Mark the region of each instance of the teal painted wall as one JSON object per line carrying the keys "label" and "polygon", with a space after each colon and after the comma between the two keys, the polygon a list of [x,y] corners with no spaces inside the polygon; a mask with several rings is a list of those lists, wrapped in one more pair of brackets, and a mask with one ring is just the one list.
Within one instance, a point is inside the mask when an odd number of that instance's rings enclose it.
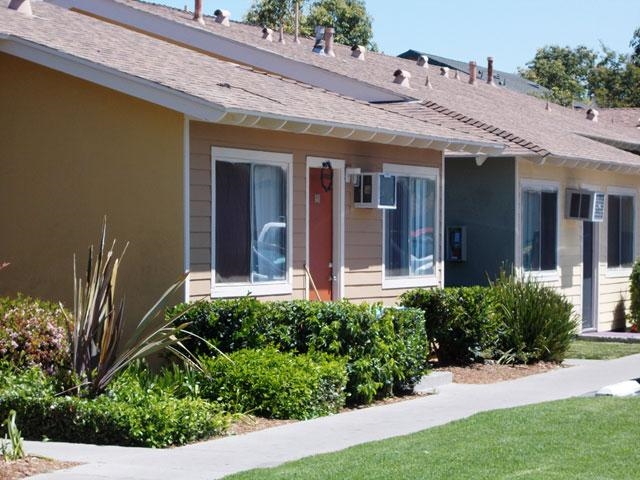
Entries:
{"label": "teal painted wall", "polygon": [[487,276],[494,279],[503,265],[510,267],[514,262],[515,254],[515,158],[488,158],[482,166],[477,166],[474,158],[453,158],[445,158],[445,236],[447,226],[465,226],[467,238],[467,260],[463,262],[455,262],[445,261],[445,286],[487,285]]}

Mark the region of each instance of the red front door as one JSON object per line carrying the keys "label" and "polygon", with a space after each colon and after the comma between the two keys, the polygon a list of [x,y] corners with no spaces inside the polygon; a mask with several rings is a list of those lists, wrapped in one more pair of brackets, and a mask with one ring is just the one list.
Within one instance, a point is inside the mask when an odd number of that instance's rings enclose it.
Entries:
{"label": "red front door", "polygon": [[333,193],[330,182],[327,177],[322,182],[322,168],[310,168],[309,173],[309,268],[312,279],[309,286],[310,300],[332,301],[333,268],[332,270],[333,246]]}

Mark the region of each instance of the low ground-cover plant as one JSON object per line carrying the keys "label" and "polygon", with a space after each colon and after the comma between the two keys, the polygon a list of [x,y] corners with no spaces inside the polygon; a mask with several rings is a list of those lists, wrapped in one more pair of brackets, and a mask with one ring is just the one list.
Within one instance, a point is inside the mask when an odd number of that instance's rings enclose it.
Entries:
{"label": "low ground-cover plant", "polygon": [[[190,330],[213,344],[225,353],[248,348],[261,348],[272,346],[281,351],[300,353],[325,353],[346,358],[348,378],[347,389],[347,402],[351,404],[369,403],[377,397],[387,396],[399,391],[410,390],[424,372],[427,358],[427,343],[421,312],[413,309],[384,308],[379,305],[358,305],[347,302],[315,302],[303,301],[261,302],[247,297],[230,300],[204,301],[180,305],[167,314],[172,316],[189,309],[181,318],[191,323]],[[208,345],[197,340],[190,340],[188,345],[200,354],[211,354]]]}
{"label": "low ground-cover plant", "polygon": [[16,410],[24,438],[39,440],[46,438],[57,441],[134,446],[161,447],[172,445],[179,445],[223,433],[228,424],[229,417],[219,404],[196,398],[178,398],[161,388],[146,389],[138,377],[138,371],[134,368],[124,371],[107,389],[106,393],[93,399],[56,395],[60,387],[53,378],[36,369],[20,371],[5,368],[0,379],[0,418],[6,417],[10,410]]}
{"label": "low ground-cover plant", "polygon": [[571,304],[564,296],[532,280],[502,273],[492,286],[491,292],[498,326],[498,333],[495,349],[496,355],[506,361],[528,363],[539,361],[561,362],[565,357],[576,331],[577,323]]}
{"label": "low ground-cover plant", "polygon": [[439,362],[443,364],[462,364],[474,362],[480,358],[482,351],[493,345],[496,337],[496,325],[492,312],[489,289],[485,287],[454,287],[441,289],[417,289],[406,292],[401,297],[400,301],[401,305],[420,309],[423,313],[426,332],[430,342],[431,353],[437,357]]}
{"label": "low ground-cover plant", "polygon": [[221,357],[201,359],[204,372],[202,386],[202,395],[206,398],[218,400],[239,413],[250,413],[265,417],[286,419],[290,418],[305,419],[335,413],[345,405],[345,388],[347,380],[345,361],[325,354],[308,355],[278,352],[273,346],[260,350],[240,350],[229,355],[231,361]]}
{"label": "low ground-cover plant", "polygon": [[25,296],[19,295],[14,298],[0,298],[0,361],[8,361],[17,366],[29,367],[36,366],[51,374],[56,374],[69,367],[69,354],[68,343],[64,328],[65,319],[62,307],[43,301]]}

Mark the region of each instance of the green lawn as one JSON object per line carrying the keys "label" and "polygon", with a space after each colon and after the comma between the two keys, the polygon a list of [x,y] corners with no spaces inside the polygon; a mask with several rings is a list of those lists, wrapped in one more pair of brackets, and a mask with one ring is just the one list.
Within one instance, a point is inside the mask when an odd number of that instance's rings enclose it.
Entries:
{"label": "green lawn", "polygon": [[317,456],[286,464],[274,469],[260,469],[228,477],[235,479],[358,479],[366,480],[411,479],[546,479],[610,479],[621,480],[638,478],[638,470],[640,427],[640,398],[579,398],[556,402],[478,414],[466,419],[410,435],[353,447],[337,453]]}
{"label": "green lawn", "polygon": [[572,344],[567,354],[567,358],[590,359],[606,360],[613,359],[629,355],[640,353],[640,343],[601,342],[597,341],[593,341],[575,340]]}

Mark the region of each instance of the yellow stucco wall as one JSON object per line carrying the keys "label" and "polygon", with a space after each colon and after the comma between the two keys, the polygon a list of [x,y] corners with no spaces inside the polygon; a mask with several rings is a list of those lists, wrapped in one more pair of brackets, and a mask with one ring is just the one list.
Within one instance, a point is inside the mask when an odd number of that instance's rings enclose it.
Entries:
{"label": "yellow stucco wall", "polygon": [[[582,188],[616,194],[616,189],[623,189],[635,196],[635,227],[634,250],[636,259],[640,252],[640,239],[638,233],[640,221],[637,191],[640,189],[640,176],[636,175],[582,168],[572,168],[564,166],[545,165],[541,166],[521,159],[518,163],[519,186],[522,181],[533,180],[556,182],[559,188],[558,202],[559,206],[558,212],[559,216],[558,275],[554,278],[548,278],[542,281],[563,293],[573,303],[576,314],[580,315],[582,311],[582,221],[565,218],[565,188]],[[629,307],[629,277],[631,269],[609,269],[607,265],[607,225],[608,203],[606,204],[604,222],[595,223],[599,240],[597,266],[597,330],[602,331],[610,330],[614,326],[614,312],[622,298]],[[518,236],[516,248],[518,262],[521,258],[519,246],[520,239]],[[521,227],[521,219],[518,215],[517,222]]]}
{"label": "yellow stucco wall", "polygon": [[183,268],[183,252],[182,143],[183,118],[180,114],[46,68],[0,53],[0,226],[0,261],[9,261],[11,265],[0,272],[0,295],[22,293],[70,305],[72,294],[73,254],[78,254],[80,268],[85,269],[88,244],[96,243],[103,216],[108,216],[109,236],[117,238],[122,246],[126,240],[130,242],[120,274],[120,292],[126,293],[126,316],[133,318],[145,310],[178,276]]}

